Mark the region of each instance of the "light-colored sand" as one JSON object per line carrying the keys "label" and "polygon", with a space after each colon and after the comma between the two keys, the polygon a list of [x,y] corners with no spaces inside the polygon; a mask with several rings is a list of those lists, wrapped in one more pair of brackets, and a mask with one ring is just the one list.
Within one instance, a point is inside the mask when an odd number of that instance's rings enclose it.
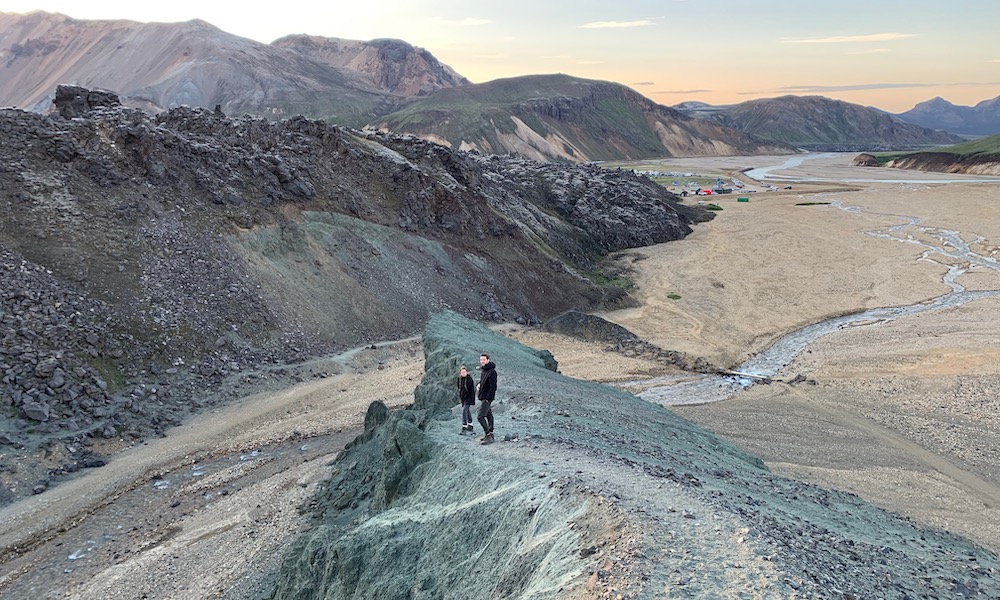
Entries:
{"label": "light-colored sand", "polygon": [[[1000,552],[1000,423],[1000,300],[994,298],[869,327],[854,327],[820,339],[783,371],[788,378],[800,373],[817,381],[817,385],[759,385],[720,403],[674,408],[680,413],[712,429],[765,460],[777,472],[851,492],[927,524],[947,528]],[[711,224],[699,226],[688,239],[632,252],[642,307],[602,315],[662,347],[702,356],[721,366],[732,366],[765,348],[785,332],[836,315],[879,306],[906,305],[934,298],[950,290],[941,280],[952,260],[910,244],[873,237],[865,233],[919,218],[919,225],[955,231],[979,253],[992,256],[1000,244],[1000,183],[852,183],[853,191],[832,192],[830,183],[793,184],[792,191],[753,194],[749,203],[739,203],[734,195],[713,198],[723,209]],[[524,340],[574,358],[559,365],[570,375],[619,382],[618,366],[597,346],[587,359],[579,342],[526,332]],[[887,178],[882,171],[847,167],[850,157],[838,156],[805,164],[791,173],[806,178],[848,173],[856,178],[868,173]],[[739,169],[763,159],[723,158],[673,161],[681,169],[707,173]],[[976,267],[957,280],[969,290],[1000,290],[1000,273]],[[942,175],[895,172],[896,177],[935,179]],[[796,206],[803,202],[836,202],[859,211],[822,205]],[[643,373],[643,365],[629,364],[631,372]]]}

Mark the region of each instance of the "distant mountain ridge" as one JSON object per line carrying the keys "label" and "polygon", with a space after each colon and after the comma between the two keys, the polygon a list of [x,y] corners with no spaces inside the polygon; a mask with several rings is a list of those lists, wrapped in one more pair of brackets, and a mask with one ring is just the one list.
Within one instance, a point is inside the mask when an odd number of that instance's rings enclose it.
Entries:
{"label": "distant mountain ridge", "polygon": [[917,104],[913,109],[896,115],[904,121],[930,128],[944,130],[958,134],[973,135],[991,135],[1000,134],[1000,95],[998,97],[980,102],[974,106],[959,106],[939,97]]}
{"label": "distant mountain ridge", "polygon": [[795,148],[780,142],[771,142],[726,126],[691,118],[673,109],[655,103],[627,87],[616,83],[575,78],[564,74],[524,76],[440,90],[425,98],[408,100],[398,111],[377,120],[377,127],[399,133],[410,133],[454,147],[493,153],[514,153],[541,160],[592,161],[664,156],[783,154],[795,152]]}
{"label": "distant mountain ridge", "polygon": [[891,115],[872,108],[818,96],[787,96],[754,100],[727,106],[714,106],[691,102],[678,108],[691,116],[732,127],[759,137],[783,142],[802,148],[820,151],[859,151],[915,149],[961,142],[961,138],[956,135],[905,122]]}
{"label": "distant mountain ridge", "polygon": [[[388,123],[384,118],[414,97],[427,99],[432,112],[418,119],[413,117],[422,105],[407,104],[407,131],[438,141],[455,140],[454,147],[477,148],[487,152],[506,152],[543,160],[585,160],[680,155],[787,153],[795,150],[780,144],[767,144],[725,127],[693,121],[618,84],[566,78],[575,84],[547,82],[542,75],[474,85],[425,51],[398,40],[379,39],[367,42],[301,35],[285,36],[268,45],[226,33],[202,21],[171,24],[127,21],[81,21],[57,14],[36,12],[25,15],[0,12],[0,105],[13,105],[40,112],[51,108],[52,93],[60,82],[113,91],[129,106],[155,112],[180,105],[219,109],[226,114],[253,114],[275,119],[299,114],[354,128]],[[441,107],[457,100],[484,106],[466,106],[449,116],[460,129],[444,132]],[[467,93],[446,94],[429,101],[443,90],[468,89]],[[463,130],[480,127],[482,116],[487,124],[469,138]]]}
{"label": "distant mountain ridge", "polygon": [[[875,109],[819,97],[786,96],[722,107],[689,101],[671,110],[620,84],[555,75],[528,75],[474,85],[428,52],[400,40],[378,39],[368,42],[292,34],[267,45],[226,33],[201,20],[178,23],[141,23],[133,21],[88,21],[37,11],[26,15],[0,12],[0,106],[15,106],[35,111],[49,110],[56,85],[65,83],[115,92],[126,105],[155,113],[176,106],[218,108],[227,115],[251,114],[277,119],[300,115],[358,129],[368,126],[411,133],[458,148],[516,154],[535,159],[579,161],[676,156],[787,153],[798,149],[864,151],[918,149],[962,141],[957,137],[917,125]],[[976,108],[986,121],[998,102],[990,100]],[[934,103],[940,114],[949,112],[940,102]]]}

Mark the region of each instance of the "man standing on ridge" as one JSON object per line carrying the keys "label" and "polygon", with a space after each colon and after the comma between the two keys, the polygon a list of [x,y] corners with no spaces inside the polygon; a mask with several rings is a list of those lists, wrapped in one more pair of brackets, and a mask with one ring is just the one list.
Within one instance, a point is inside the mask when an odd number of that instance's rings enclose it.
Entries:
{"label": "man standing on ridge", "polygon": [[478,420],[484,430],[484,436],[480,441],[484,444],[492,443],[494,439],[493,429],[494,421],[491,405],[495,397],[497,386],[497,375],[494,364],[486,352],[480,355],[481,372],[480,381],[477,387],[480,404],[478,412]]}

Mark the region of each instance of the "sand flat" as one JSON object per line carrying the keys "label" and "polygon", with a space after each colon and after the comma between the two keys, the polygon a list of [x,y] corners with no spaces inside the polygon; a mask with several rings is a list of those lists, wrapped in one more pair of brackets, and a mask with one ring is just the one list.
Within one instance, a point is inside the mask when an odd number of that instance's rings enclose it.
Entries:
{"label": "sand flat", "polygon": [[[900,306],[927,301],[950,291],[942,278],[955,260],[906,240],[947,245],[946,240],[929,229],[955,232],[979,254],[995,257],[1000,240],[999,184],[970,181],[935,183],[955,176],[848,166],[853,155],[834,155],[781,173],[788,176],[926,180],[914,183],[856,182],[838,188],[834,182],[791,183],[793,190],[749,193],[750,202],[737,202],[737,194],[709,198],[724,209],[684,240],[629,252],[641,307],[601,315],[666,349],[680,350],[730,368],[765,348],[784,333],[834,316],[880,306]],[[933,526],[943,527],[1000,552],[1000,387],[1000,299],[992,298],[886,322],[846,328],[816,341],[780,374],[787,379],[801,374],[817,383],[757,385],[722,402],[673,408],[763,459],[778,473],[859,494],[870,501]],[[728,157],[663,161],[684,170],[737,176],[746,167],[778,164],[786,158]],[[1000,290],[998,271],[974,266],[956,280],[970,290]],[[589,366],[573,341],[565,342],[577,350],[567,374],[598,379],[606,364],[596,351]],[[549,344],[556,358],[566,349]]]}

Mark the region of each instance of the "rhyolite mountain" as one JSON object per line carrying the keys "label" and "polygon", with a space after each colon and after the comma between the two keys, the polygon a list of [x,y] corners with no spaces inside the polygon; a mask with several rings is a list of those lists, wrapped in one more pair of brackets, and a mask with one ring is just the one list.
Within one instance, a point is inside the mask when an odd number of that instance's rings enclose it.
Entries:
{"label": "rhyolite mountain", "polygon": [[925,127],[947,131],[958,134],[973,135],[991,135],[1000,134],[1000,95],[999,97],[982,101],[971,107],[956,105],[940,97],[919,103],[911,109],[895,116],[905,121]]}
{"label": "rhyolite mountain", "polygon": [[675,110],[655,103],[627,87],[616,83],[583,79],[561,74],[523,76],[440,90],[424,98],[409,100],[397,111],[378,120],[373,126],[399,133],[410,133],[454,147],[492,153],[513,153],[541,160],[593,161],[665,156],[781,154],[794,153],[795,149],[787,144],[767,141],[732,128],[688,117]]}
{"label": "rhyolite mountain", "polygon": [[177,23],[144,23],[122,20],[78,20],[62,15],[35,11],[29,14],[0,13],[0,104],[39,111],[50,110],[56,85],[66,83],[115,91],[127,105],[154,112],[183,105],[210,108],[218,105],[225,114],[253,114],[275,119],[299,114],[357,128],[394,108],[404,95],[426,93],[442,86],[466,84],[465,80],[437,61],[430,53],[398,40],[377,40],[370,42],[290,36],[268,45],[230,34],[200,20]]}
{"label": "rhyolite mountain", "polygon": [[687,103],[676,107],[691,116],[735,128],[761,138],[783,142],[800,148],[819,151],[870,151],[916,149],[961,142],[962,138],[954,134],[912,124],[877,109],[818,96],[787,96],[755,100],[727,106],[713,106],[700,103]]}
{"label": "rhyolite mountain", "polygon": [[439,62],[430,52],[397,39],[377,39],[369,41],[362,41],[304,35],[290,35],[274,41],[271,46],[288,49],[335,68],[367,77],[370,85],[378,89],[403,96],[423,96],[443,88],[469,85],[469,80],[455,72],[452,68]]}

